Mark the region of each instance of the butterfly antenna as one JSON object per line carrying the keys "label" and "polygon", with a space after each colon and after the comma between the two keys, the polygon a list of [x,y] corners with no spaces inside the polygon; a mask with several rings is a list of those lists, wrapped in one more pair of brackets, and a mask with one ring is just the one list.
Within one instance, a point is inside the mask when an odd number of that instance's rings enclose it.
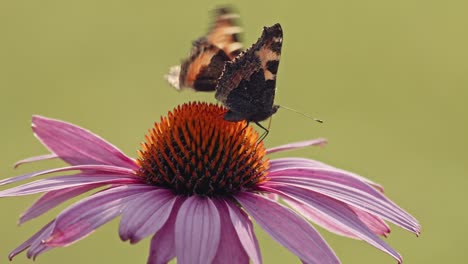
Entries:
{"label": "butterfly antenna", "polygon": [[284,108],[291,111],[301,115],[305,117],[313,120],[319,123],[323,123],[323,120],[319,119],[316,118],[303,113],[294,109],[288,107],[282,106],[280,107],[283,108]]}

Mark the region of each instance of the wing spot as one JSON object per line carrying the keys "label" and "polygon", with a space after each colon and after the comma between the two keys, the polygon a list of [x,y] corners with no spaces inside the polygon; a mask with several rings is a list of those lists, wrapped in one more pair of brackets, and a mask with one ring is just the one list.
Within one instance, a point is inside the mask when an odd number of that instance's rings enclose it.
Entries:
{"label": "wing spot", "polygon": [[276,76],[276,75],[271,72],[268,68],[267,66],[268,62],[273,61],[279,61],[280,57],[280,55],[268,48],[264,47],[263,47],[258,50],[258,51],[254,52],[259,59],[264,73],[265,80],[275,80]]}

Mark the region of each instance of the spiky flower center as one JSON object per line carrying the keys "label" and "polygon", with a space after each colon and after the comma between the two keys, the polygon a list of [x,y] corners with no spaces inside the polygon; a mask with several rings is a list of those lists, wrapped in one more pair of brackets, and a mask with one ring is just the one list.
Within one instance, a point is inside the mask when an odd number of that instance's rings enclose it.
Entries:
{"label": "spiky flower center", "polygon": [[218,105],[202,103],[190,103],[177,107],[152,128],[145,137],[147,142],[142,143],[142,148],[139,152],[138,164],[140,165],[139,175],[144,178],[148,184],[171,189],[177,194],[184,195],[195,195],[212,197],[223,196],[229,196],[239,191],[253,189],[257,184],[266,180],[265,175],[269,163],[265,156],[266,152],[262,142],[258,142],[258,133],[244,122],[228,122],[223,119],[226,109]]}

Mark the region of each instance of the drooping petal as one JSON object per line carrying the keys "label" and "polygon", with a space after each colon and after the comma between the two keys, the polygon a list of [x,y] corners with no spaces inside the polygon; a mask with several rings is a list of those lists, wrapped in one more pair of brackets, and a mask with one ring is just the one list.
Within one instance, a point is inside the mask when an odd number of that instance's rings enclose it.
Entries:
{"label": "drooping petal", "polygon": [[111,220],[121,214],[123,208],[127,205],[128,201],[144,192],[144,191],[154,187],[141,184],[122,186],[111,188],[95,194],[80,201],[69,207],[58,215],[52,234],[44,243],[50,246],[66,246],[79,240],[92,233],[95,229]]}
{"label": "drooping petal", "polygon": [[109,203],[104,206],[99,206],[100,210],[97,212],[95,212],[91,215],[85,215],[86,218],[72,224],[67,225],[66,228],[62,228],[59,230],[55,228],[49,239],[45,241],[46,245],[53,246],[67,246],[73,243],[86,237],[96,230],[99,227],[108,222],[112,220],[116,217],[120,215],[120,210],[124,206],[120,204],[116,203],[110,204]]}
{"label": "drooping petal", "polygon": [[33,116],[32,125],[33,130],[37,138],[52,152],[56,154],[62,159],[68,163],[73,165],[88,164],[98,164],[113,165],[134,169],[138,168],[134,161],[113,145],[89,131],[69,123],[39,116]]}
{"label": "drooping petal", "polygon": [[254,232],[253,225],[251,221],[247,215],[240,209],[235,205],[227,201],[226,200],[226,205],[228,209],[229,215],[232,223],[240,241],[246,252],[254,264],[262,264],[262,259],[261,254],[258,242]]}
{"label": "drooping petal", "polygon": [[384,242],[368,228],[346,204],[318,193],[297,187],[298,186],[280,185],[279,184],[265,190],[276,193],[286,198],[301,202],[315,210],[321,214],[328,216],[328,220],[344,229],[359,238],[363,240],[393,257],[400,263],[402,262],[401,256],[392,248]]}
{"label": "drooping petal", "polygon": [[27,240],[13,250],[8,256],[8,257],[10,261],[17,255],[28,248],[34,243],[38,241],[40,242],[41,241],[49,236],[53,228],[54,220],[53,220],[44,226],[37,232]]}
{"label": "drooping petal", "polygon": [[327,140],[323,138],[319,138],[317,139],[304,141],[292,143],[287,144],[271,148],[266,150],[267,154],[271,154],[277,152],[290,150],[307,147],[312,146],[322,146],[326,144]]}
{"label": "drooping petal", "polygon": [[175,238],[176,254],[178,263],[184,264],[191,263],[196,264],[211,263],[215,256],[219,245],[220,237],[220,218],[218,210],[210,198],[201,198],[197,196],[191,196],[184,201],[179,210],[176,221],[175,228]]}
{"label": "drooping petal", "polygon": [[27,257],[33,260],[36,260],[37,257],[42,254],[54,248],[55,247],[49,247],[44,245],[44,244],[37,242],[37,247],[36,245],[32,245],[30,250],[28,250],[27,255]]}
{"label": "drooping petal", "polygon": [[185,198],[179,197],[174,204],[173,209],[170,216],[162,228],[152,237],[150,247],[150,252],[148,257],[147,264],[166,264],[172,259],[176,256],[175,245],[175,224],[177,216],[180,206],[183,202]]}
{"label": "drooping petal", "polygon": [[228,262],[234,264],[242,264],[249,263],[249,257],[243,247],[235,230],[231,221],[228,209],[224,201],[220,200],[213,200],[213,201],[218,209],[220,215],[221,225],[221,229],[222,233],[220,239],[219,246],[215,257],[212,263],[217,264],[222,264]]}
{"label": "drooping petal", "polygon": [[[331,232],[335,233],[339,235],[344,236],[355,239],[361,239],[356,236],[340,225],[335,224],[333,220],[328,215],[322,214],[317,211],[310,208],[302,203],[296,202],[293,200],[287,199],[283,197],[283,200],[291,207],[302,215],[304,215],[306,218],[319,225]],[[374,233],[378,235],[381,235],[386,237],[389,232],[390,234],[390,227],[382,220],[376,216],[363,211],[355,207],[349,206],[364,224]]]}
{"label": "drooping petal", "polygon": [[358,208],[350,206],[350,208],[354,211],[361,221],[367,225],[370,230],[376,234],[381,235],[385,237],[389,234],[391,230],[389,226],[380,218],[374,215],[364,211]]}
{"label": "drooping petal", "polygon": [[39,180],[14,187],[6,190],[0,191],[0,197],[6,197],[28,195],[38,193],[70,188],[79,186],[99,184],[101,186],[111,184],[126,184],[139,183],[140,181],[136,177],[124,175],[86,175],[78,174],[76,175],[58,176]]}
{"label": "drooping petal", "polygon": [[[34,241],[33,242],[30,247],[26,254],[28,258],[35,260],[39,255],[54,248],[54,246],[49,246],[44,243],[43,242],[46,237],[43,237],[45,238],[40,240],[38,239]],[[48,233],[44,233],[45,236]]]}
{"label": "drooping petal", "polygon": [[79,165],[75,166],[70,166],[40,171],[35,172],[22,175],[1,180],[0,182],[0,186],[21,181],[40,176],[53,173],[71,171],[77,171],[88,172],[94,174],[98,173],[105,174],[116,174],[131,175],[135,175],[135,171],[127,168],[113,166],[103,165]]}
{"label": "drooping petal", "polygon": [[335,223],[332,218],[328,215],[323,214],[306,206],[302,203],[289,199],[283,197],[283,199],[287,205],[288,205],[300,214],[302,215],[310,221],[316,224],[333,233],[343,236],[355,239],[361,239],[358,237],[341,225]]}
{"label": "drooping petal", "polygon": [[319,263],[323,264],[332,263],[339,263],[338,259],[332,250],[327,244],[316,230],[312,226],[290,209],[283,206],[276,202],[257,194],[244,192],[235,196],[236,199],[242,206],[270,236],[287,248],[300,258],[303,262],[310,263]]}
{"label": "drooping petal", "polygon": [[58,156],[54,153],[50,154],[48,154],[32,157],[24,159],[19,161],[14,164],[14,168],[17,168],[22,165],[25,164],[39,161],[53,159],[58,158]]}
{"label": "drooping petal", "polygon": [[284,175],[284,171],[296,169],[307,168],[320,168],[329,169],[333,170],[340,171],[350,176],[360,180],[372,186],[383,193],[384,189],[383,186],[368,179],[357,174],[340,169],[336,168],[332,166],[319,161],[303,158],[281,158],[279,159],[275,159],[270,161],[270,165],[269,172],[273,175]]}
{"label": "drooping petal", "polygon": [[270,160],[270,165],[269,172],[271,173],[275,173],[278,169],[278,171],[282,171],[286,169],[291,169],[297,167],[302,167],[323,168],[331,168],[333,167],[329,165],[319,161],[303,158],[294,157],[294,158],[289,157],[287,158],[282,158],[274,159]]}
{"label": "drooping petal", "polygon": [[154,188],[144,193],[132,200],[124,210],[123,210],[119,228],[119,232],[120,236],[123,241],[130,240],[131,244],[136,243],[142,239],[158,231],[165,223],[169,217],[177,197],[172,194],[169,190],[163,189],[154,189]]}
{"label": "drooping petal", "polygon": [[281,177],[278,172],[273,175],[268,175],[271,177],[267,184],[284,183],[295,185],[326,195],[369,213],[376,215],[414,233],[419,234],[420,230],[420,226],[416,219],[392,202],[382,194],[367,184],[340,170],[311,168],[302,168],[298,169],[284,170]]}
{"label": "drooping petal", "polygon": [[87,185],[67,188],[54,191],[47,192],[42,196],[29,208],[21,215],[19,220],[19,224],[23,223],[39,216],[45,213],[55,207],[68,200],[81,194],[96,188],[102,186],[102,184],[91,184]]}

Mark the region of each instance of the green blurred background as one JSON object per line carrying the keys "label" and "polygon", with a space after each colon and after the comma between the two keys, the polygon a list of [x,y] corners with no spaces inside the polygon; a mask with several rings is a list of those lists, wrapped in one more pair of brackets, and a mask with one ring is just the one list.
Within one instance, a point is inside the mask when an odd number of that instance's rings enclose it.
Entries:
{"label": "green blurred background", "polygon": [[[331,142],[326,148],[313,148],[282,154],[314,158],[361,174],[384,185],[388,196],[420,220],[424,230],[419,238],[394,226],[387,241],[402,254],[406,263],[459,263],[468,257],[466,238],[468,218],[466,205],[468,131],[466,104],[468,97],[468,5],[466,1],[427,1],[417,0],[373,1],[300,1],[235,1],[245,30],[245,44],[249,45],[257,39],[263,26],[281,22],[285,33],[282,57],[279,72],[276,102],[323,119],[326,123],[321,125],[289,111],[281,110],[274,116],[270,134],[265,141],[267,146],[324,136]],[[30,119],[34,113],[69,121],[94,131],[116,145],[133,157],[148,128],[171,108],[188,100],[215,101],[212,94],[187,92],[178,93],[166,84],[163,77],[169,67],[180,62],[188,53],[191,42],[206,31],[210,19],[209,10],[224,2],[202,1],[183,3],[176,1],[34,1],[0,1],[0,119],[2,123],[0,142],[0,177],[4,178],[42,168],[60,165],[57,161],[25,166],[15,171],[11,166],[17,160],[47,152],[31,134]],[[119,241],[116,220],[84,240],[66,248],[57,249],[40,256],[36,263],[144,263],[148,253],[148,239],[134,246]],[[0,199],[0,263],[6,262],[8,252],[25,240],[56,214],[58,210],[17,228],[16,222],[21,212],[35,200],[36,196]],[[320,230],[344,263],[396,263],[390,257],[362,242],[340,237]],[[265,263],[299,262],[294,256],[258,230]],[[32,263],[22,254],[13,263]]]}

